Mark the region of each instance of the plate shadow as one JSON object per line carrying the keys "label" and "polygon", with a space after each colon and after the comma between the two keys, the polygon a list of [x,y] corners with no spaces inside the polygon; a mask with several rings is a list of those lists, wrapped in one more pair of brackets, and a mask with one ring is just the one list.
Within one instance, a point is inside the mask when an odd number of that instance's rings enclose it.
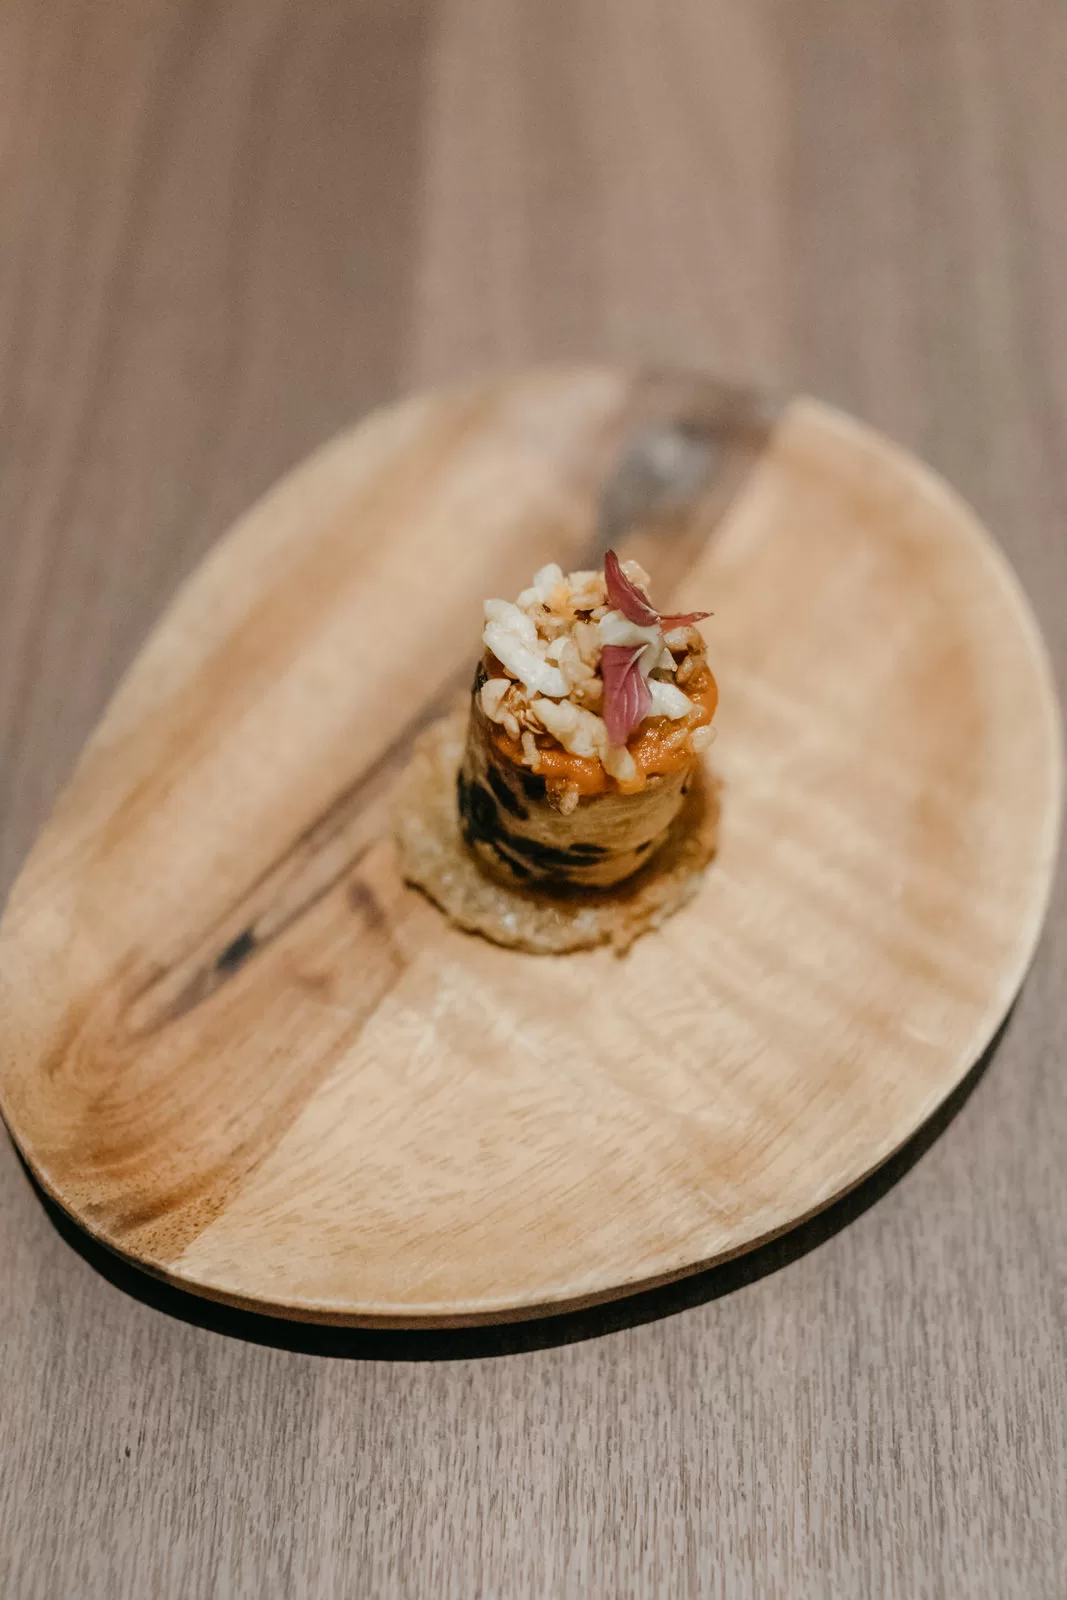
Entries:
{"label": "plate shadow", "polygon": [[217,1334],[294,1352],[343,1359],[373,1361],[439,1361],[488,1358],[526,1353],[596,1338],[675,1315],[733,1293],[784,1268],[819,1247],[873,1206],[918,1163],[949,1125],[977,1087],[1001,1043],[1014,1009],[1014,1002],[989,1045],[958,1086],[907,1144],[859,1185],[818,1214],[780,1236],[722,1264],[659,1287],[591,1307],[527,1321],[450,1329],[359,1329],[303,1323],[235,1309],[180,1290],[135,1267],[92,1238],[43,1192],[23,1161],[23,1171],[56,1232],[111,1285],[155,1310]]}

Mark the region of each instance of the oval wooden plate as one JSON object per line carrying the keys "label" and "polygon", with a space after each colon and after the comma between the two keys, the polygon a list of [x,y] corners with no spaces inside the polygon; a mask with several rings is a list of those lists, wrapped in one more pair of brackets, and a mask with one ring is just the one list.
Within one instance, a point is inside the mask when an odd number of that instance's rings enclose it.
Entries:
{"label": "oval wooden plate", "polygon": [[[439,1325],[515,1318],[604,1299],[700,1269],[793,1225],[853,1186],[901,1145],[965,1075],[1004,1017],[1037,941],[1058,836],[1061,766],[1058,708],[1042,644],[1016,580],[973,516],[935,477],[884,439],[809,399],[773,409],[693,377],[546,370],[414,399],[373,416],[294,472],[238,524],[179,595],[122,684],[14,889],[0,933],[0,1091],[8,1127],[42,1186],[95,1237],[152,1272],[199,1294],[289,1317],[356,1324]],[[477,648],[482,597],[514,594],[543,561],[585,565],[611,541],[646,562],[662,604],[714,608],[707,630],[723,696],[713,763],[724,782],[721,850],[696,901],[620,961],[605,951],[554,959],[513,954],[456,931],[398,876],[387,824],[389,791],[417,731],[464,684]]]}

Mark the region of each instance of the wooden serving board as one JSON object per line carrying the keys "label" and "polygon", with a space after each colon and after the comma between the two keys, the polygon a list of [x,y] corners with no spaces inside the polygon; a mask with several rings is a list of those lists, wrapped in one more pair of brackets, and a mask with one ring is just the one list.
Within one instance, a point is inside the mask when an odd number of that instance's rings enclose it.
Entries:
{"label": "wooden serving board", "polygon": [[[1016,579],[970,512],[930,473],[885,440],[809,399],[774,409],[696,378],[560,368],[416,398],[373,416],[314,456],[244,517],[177,597],[118,691],[14,890],[0,932],[0,1096],[9,1128],[40,1183],[88,1232],[149,1270],[196,1293],[294,1318],[361,1324],[453,1324],[520,1317],[604,1299],[699,1269],[790,1227],[854,1185],[903,1143],[964,1076],[1006,1013],[1037,940],[1058,838],[1061,786],[1060,719],[1043,647]],[[588,564],[611,542],[640,557],[670,609],[712,606],[707,633],[723,696],[712,762],[724,785],[721,850],[696,901],[620,961],[605,951],[556,958],[517,955],[451,929],[433,906],[399,880],[387,825],[389,791],[418,730],[463,687],[477,649],[482,597],[514,594],[541,563]]]}

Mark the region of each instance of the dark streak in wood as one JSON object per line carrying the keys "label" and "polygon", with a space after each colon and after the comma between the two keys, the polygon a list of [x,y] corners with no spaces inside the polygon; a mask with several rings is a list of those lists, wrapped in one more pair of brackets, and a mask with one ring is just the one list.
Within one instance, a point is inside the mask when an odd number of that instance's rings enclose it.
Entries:
{"label": "dark streak in wood", "polygon": [[253,929],[246,928],[223,950],[216,960],[216,971],[221,975],[228,975],[239,969],[254,951],[257,946]]}

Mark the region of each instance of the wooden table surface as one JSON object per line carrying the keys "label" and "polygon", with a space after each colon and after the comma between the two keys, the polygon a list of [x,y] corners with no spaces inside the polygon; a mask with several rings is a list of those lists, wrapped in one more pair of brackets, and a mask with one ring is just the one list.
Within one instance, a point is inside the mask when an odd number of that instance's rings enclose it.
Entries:
{"label": "wooden table surface", "polygon": [[[0,2],[0,886],[5,892],[108,695],[173,588],[242,507],[314,444],[376,401],[480,368],[565,356],[681,362],[831,399],[918,450],[962,489],[1001,538],[1035,604],[1063,684],[1067,679],[1067,11],[1060,0],[122,0]],[[13,1597],[349,1595],[1061,1596],[1067,1593],[1067,891],[1062,870],[1036,965],[993,1056],[915,1149],[839,1209],[758,1257],[638,1302],[519,1330],[431,1335],[315,1333],[199,1307],[71,1244],[4,1143],[0,1164],[0,1594]]]}

